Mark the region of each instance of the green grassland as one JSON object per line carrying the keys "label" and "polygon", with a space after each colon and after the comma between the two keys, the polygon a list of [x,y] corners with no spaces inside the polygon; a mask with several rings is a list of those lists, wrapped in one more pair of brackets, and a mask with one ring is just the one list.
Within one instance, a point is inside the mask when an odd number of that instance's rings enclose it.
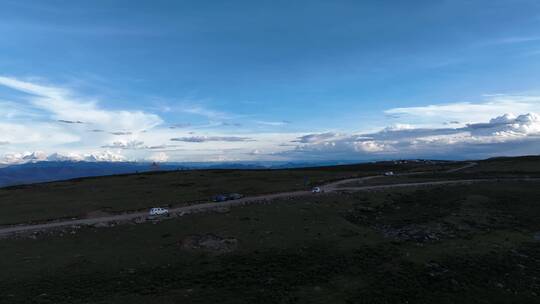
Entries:
{"label": "green grassland", "polygon": [[333,194],[277,201],[270,204],[242,206],[218,213],[197,214],[154,223],[120,225],[112,228],[87,228],[59,233],[38,235],[36,239],[26,238],[0,240],[0,303],[540,303],[540,241],[536,237],[540,231],[540,182],[518,182],[502,181],[477,184],[398,189],[337,195]]}
{"label": "green grassland", "polygon": [[461,163],[452,163],[437,165],[418,163],[412,163],[396,165],[390,162],[287,170],[204,170],[159,172],[92,178],[84,178],[58,182],[10,187],[0,189],[0,209],[9,211],[0,213],[0,225],[28,222],[36,222],[61,218],[84,217],[93,213],[113,213],[137,210],[163,205],[177,206],[188,205],[196,202],[209,200],[214,194],[235,192],[250,195],[307,189],[314,185],[345,178],[380,174],[389,169],[397,172],[438,171],[462,165]]}
{"label": "green grassland", "polygon": [[453,175],[449,174],[443,175],[444,174],[439,174],[436,176],[431,175],[427,176],[420,175],[404,176],[382,176],[375,178],[371,179],[354,181],[345,183],[339,185],[340,188],[347,187],[360,187],[369,186],[386,185],[397,184],[418,183],[438,181],[444,178],[444,180],[461,179],[461,177],[457,177]]}
{"label": "green grassland", "polygon": [[496,172],[501,172],[505,171],[510,172],[540,172],[540,156],[524,156],[522,157],[493,158],[479,162],[480,166],[476,170]]}
{"label": "green grassland", "polygon": [[510,174],[521,175],[538,175],[540,172],[540,156],[525,156],[521,157],[505,157],[495,158],[479,161],[476,163],[479,165],[460,172],[461,173],[472,173],[495,174],[506,175]]}

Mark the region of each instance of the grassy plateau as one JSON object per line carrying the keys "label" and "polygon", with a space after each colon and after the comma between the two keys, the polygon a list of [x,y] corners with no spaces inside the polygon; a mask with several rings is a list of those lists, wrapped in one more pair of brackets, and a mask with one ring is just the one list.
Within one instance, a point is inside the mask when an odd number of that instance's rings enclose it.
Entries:
{"label": "grassy plateau", "polygon": [[[68,228],[62,230],[0,239],[0,303],[540,303],[540,181],[495,180],[472,184],[399,188],[365,192],[333,193],[292,198],[157,221],[130,223],[103,228],[96,227]],[[142,209],[153,201],[167,201],[172,204],[206,199],[216,192],[226,191],[253,194],[305,189],[304,176],[308,175],[312,184],[353,176],[366,176],[392,169],[397,172],[428,171],[427,177],[403,176],[403,183],[416,179],[447,180],[457,177],[458,173],[444,173],[444,169],[459,165],[407,165],[381,164],[294,170],[266,171],[203,171],[160,173],[96,178],[2,189],[0,200],[2,209],[12,208],[14,219],[2,213],[1,224],[41,221],[59,216],[81,215],[104,208],[107,212]],[[496,177],[502,172],[507,177],[537,176],[540,172],[540,158],[514,158],[510,167],[504,164],[508,159],[485,161],[458,174],[471,177]],[[391,177],[390,183],[399,182],[400,177]]]}

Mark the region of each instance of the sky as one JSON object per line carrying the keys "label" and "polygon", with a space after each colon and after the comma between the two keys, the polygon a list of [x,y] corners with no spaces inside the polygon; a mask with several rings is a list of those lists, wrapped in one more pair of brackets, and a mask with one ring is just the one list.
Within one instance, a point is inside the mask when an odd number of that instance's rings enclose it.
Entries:
{"label": "sky", "polygon": [[84,1],[36,1],[0,0],[0,163],[11,164],[37,160],[146,161],[308,161],[349,160],[362,161],[411,158],[466,159],[508,155],[540,154],[540,2],[535,0],[506,0],[324,1],[320,0],[300,1],[124,1],[106,0]]}

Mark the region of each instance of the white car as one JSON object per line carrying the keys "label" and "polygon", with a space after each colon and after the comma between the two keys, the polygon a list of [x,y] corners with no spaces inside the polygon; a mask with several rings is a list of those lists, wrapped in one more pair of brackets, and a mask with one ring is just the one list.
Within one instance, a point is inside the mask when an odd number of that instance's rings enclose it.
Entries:
{"label": "white car", "polygon": [[162,215],[168,215],[169,211],[168,209],[164,208],[151,208],[149,212],[150,217],[151,216]]}
{"label": "white car", "polygon": [[389,172],[385,172],[384,175],[387,176],[393,176],[394,174],[394,172],[392,171],[387,171]]}
{"label": "white car", "polygon": [[322,191],[320,187],[316,187],[312,188],[312,193],[321,193]]}

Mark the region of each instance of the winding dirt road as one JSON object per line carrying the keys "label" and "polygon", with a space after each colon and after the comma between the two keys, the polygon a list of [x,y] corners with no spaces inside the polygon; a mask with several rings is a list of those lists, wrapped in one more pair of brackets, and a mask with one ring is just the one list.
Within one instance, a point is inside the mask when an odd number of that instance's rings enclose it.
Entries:
{"label": "winding dirt road", "polygon": [[[148,216],[148,211],[91,218],[57,221],[40,224],[24,225],[17,225],[0,228],[0,236],[37,231],[47,230],[65,227],[76,226],[87,226],[113,222],[126,222],[138,219],[146,219]],[[313,194],[309,191],[294,191],[248,197],[236,200],[221,202],[212,202],[174,208],[168,210],[174,216],[181,216],[189,214],[209,211],[256,203],[262,203],[278,199],[317,195],[319,194]],[[477,179],[451,180],[396,184],[378,185],[351,187],[340,187],[346,184],[356,182],[362,182],[370,179],[379,178],[384,178],[382,175],[347,179],[334,182],[321,186],[323,193],[362,191],[371,191],[391,188],[410,187],[442,185],[457,184],[465,184],[494,181],[499,179]],[[470,163],[465,166],[447,172],[453,172],[474,166],[476,163]],[[397,174],[394,176],[404,176],[421,174],[422,172],[414,173]],[[522,178],[510,180],[530,181],[539,179],[527,179]]]}

